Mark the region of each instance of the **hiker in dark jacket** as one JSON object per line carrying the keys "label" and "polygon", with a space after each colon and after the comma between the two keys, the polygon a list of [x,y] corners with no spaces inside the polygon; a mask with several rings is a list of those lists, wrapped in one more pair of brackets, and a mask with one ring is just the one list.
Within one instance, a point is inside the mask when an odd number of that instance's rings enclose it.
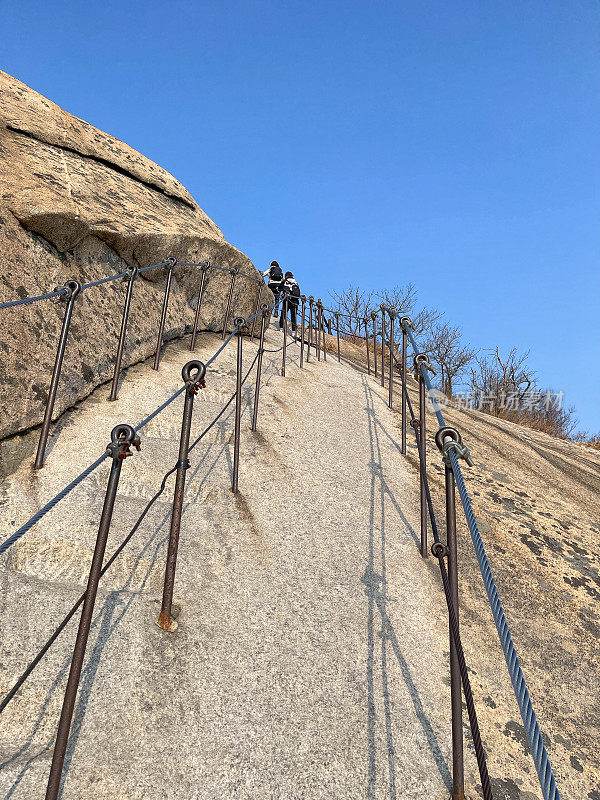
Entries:
{"label": "hiker in dark jacket", "polygon": [[267,283],[268,288],[272,291],[274,298],[273,316],[277,317],[279,310],[278,308],[282,285],[284,281],[284,277],[283,272],[277,261],[272,261],[269,269],[262,273],[264,278],[268,276]]}
{"label": "hiker in dark jacket", "polygon": [[287,315],[287,311],[289,308],[292,327],[292,331],[296,332],[297,323],[296,314],[301,295],[299,286],[297,282],[294,278],[292,272],[289,271],[285,273],[285,277],[281,287],[281,291],[283,299],[282,309],[279,324],[281,330],[284,325],[284,320]]}

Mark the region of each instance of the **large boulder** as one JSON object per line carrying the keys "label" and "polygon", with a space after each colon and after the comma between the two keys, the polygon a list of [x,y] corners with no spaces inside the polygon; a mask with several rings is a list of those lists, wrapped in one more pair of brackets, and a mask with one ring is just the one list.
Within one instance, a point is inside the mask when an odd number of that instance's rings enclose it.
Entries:
{"label": "large boulder", "polygon": [[[228,326],[229,330],[235,315],[247,316],[253,313],[262,284],[250,259],[226,241],[221,231],[173,176],[122,142],[71,115],[8,74],[0,71],[0,185],[0,302],[46,293],[72,277],[84,284],[125,270],[128,265],[149,266],[173,257],[182,262],[210,261],[214,265],[239,268]],[[0,311],[0,438],[41,423],[65,305],[46,300]],[[83,291],[76,302],[55,409],[55,418],[112,376],[126,285],[121,279]],[[144,272],[135,283],[123,367],[150,357],[155,347],[166,273],[165,268]],[[191,327],[201,279],[200,269],[176,266],[165,331],[165,340],[183,335]],[[226,271],[210,270],[200,320],[200,329],[217,330],[222,327],[230,277]],[[272,297],[264,287],[264,301]]]}

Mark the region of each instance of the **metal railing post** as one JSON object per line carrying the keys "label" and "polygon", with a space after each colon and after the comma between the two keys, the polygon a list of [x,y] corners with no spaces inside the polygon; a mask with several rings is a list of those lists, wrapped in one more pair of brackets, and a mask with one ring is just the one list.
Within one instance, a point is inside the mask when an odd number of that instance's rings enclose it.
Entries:
{"label": "metal railing post", "polygon": [[415,377],[419,383],[419,419],[418,424],[420,444],[419,448],[420,464],[420,493],[421,539],[421,554],[423,558],[428,558],[427,537],[427,519],[426,478],[426,387],[422,370],[427,369],[436,374],[429,361],[428,356],[424,353],[417,353],[414,358]]}
{"label": "metal railing post", "polygon": [[258,356],[256,379],[254,397],[253,418],[252,416],[251,431],[257,431],[257,423],[259,403],[260,387],[262,364],[264,349],[264,340],[267,321],[267,316],[269,312],[269,308],[267,304],[262,304],[262,310],[261,327]]}
{"label": "metal railing post", "polygon": [[195,314],[191,339],[190,344],[190,351],[195,351],[196,343],[200,312],[205,288],[205,284],[208,270],[211,265],[207,262],[202,262],[200,268],[202,273],[201,282]]}
{"label": "metal railing post", "polygon": [[153,369],[158,370],[163,341],[164,331],[167,315],[169,298],[174,268],[177,262],[174,257],[170,257],[167,261],[168,269],[163,301],[161,316],[158,335]]}
{"label": "metal railing post", "polygon": [[339,319],[339,312],[335,312],[336,321],[337,343],[338,362],[341,362],[340,347],[340,342]]}
{"label": "metal railing post", "polygon": [[119,425],[111,432],[111,442],[107,448],[112,457],[111,468],[86,590],[59,722],[45,798],[49,800],[57,800],[59,792],[64,762],[79,682],[83,664],[103,562],[123,460],[131,454],[130,447],[132,445],[139,449],[139,438],[130,425]]}
{"label": "metal railing post", "polygon": [[51,381],[35,460],[33,469],[39,469],[44,465],[45,454],[56,396],[62,367],[68,334],[75,301],[81,290],[81,284],[75,280],[68,280],[63,287],[58,287],[53,291],[62,291],[63,293],[56,301],[66,301],[66,306]]}
{"label": "metal railing post", "polygon": [[[169,632],[176,630],[177,624],[172,616],[172,605],[181,521],[187,469],[189,468],[188,453],[194,398],[200,388],[204,387],[205,366],[201,361],[191,360],[182,368],[182,377],[186,387],[176,475],[169,536],[161,610],[157,622],[158,626]],[[191,371],[196,369],[196,374],[192,377]]]}
{"label": "metal railing post", "polygon": [[135,265],[128,268],[124,280],[128,282],[126,293],[116,357],[113,377],[109,401],[116,401],[118,390],[118,384],[124,347],[124,342],[131,302],[134,281],[138,273],[138,267]]}
{"label": "metal railing post", "polygon": [[391,410],[393,407],[393,376],[394,354],[394,327],[395,309],[392,307],[388,309],[390,321],[390,331],[389,346],[390,350],[389,357],[389,390],[388,405]]}
{"label": "metal railing post", "polygon": [[304,359],[304,352],[305,324],[305,314],[306,296],[302,294],[301,299],[302,306],[301,315],[301,332],[300,355],[300,368],[302,368]]}
{"label": "metal railing post", "polygon": [[322,339],[322,344],[323,360],[326,361],[326,336],[325,325],[324,308],[321,299],[318,300],[320,315],[320,320]]}
{"label": "metal railing post", "polygon": [[310,360],[310,349],[312,344],[313,322],[313,313],[314,297],[309,295],[309,326],[308,333],[307,354],[306,359],[308,364]]}
{"label": "metal railing post", "polygon": [[460,434],[454,428],[444,427],[438,430],[435,437],[436,444],[442,453],[445,469],[446,546],[448,585],[454,615],[450,614],[455,620],[449,618],[450,661],[451,712],[453,756],[453,783],[452,800],[465,800],[464,775],[462,688],[460,663],[457,644],[460,640],[459,615],[458,566],[455,491],[455,479],[448,452],[450,446],[459,447],[463,444]]}
{"label": "metal railing post", "polygon": [[284,294],[282,301],[282,311],[284,319],[283,330],[283,338],[282,359],[281,376],[285,377],[286,356],[287,348],[287,323],[288,301],[288,297]]}
{"label": "metal railing post", "polygon": [[239,459],[241,418],[242,388],[243,350],[243,327],[244,320],[241,316],[235,319],[234,324],[237,329],[237,350],[235,410],[234,446],[233,463],[232,492],[237,494],[238,490]]}
{"label": "metal railing post", "polygon": [[[463,726],[461,679],[460,669],[456,645],[450,629],[450,670],[453,754],[453,800],[465,800],[464,788]],[[445,484],[446,518],[448,561],[448,574],[457,623],[459,618],[458,571],[455,496],[455,481],[451,465],[446,460],[445,467]]]}
{"label": "metal railing post", "polygon": [[367,361],[367,365],[368,375],[370,376],[371,372],[370,363],[369,344],[368,321],[366,317],[363,319],[365,330],[365,337]]}
{"label": "metal railing post", "polygon": [[406,316],[401,318],[400,322],[402,330],[401,372],[401,377],[403,389],[402,392],[402,407],[401,424],[402,428],[401,439],[401,454],[406,455],[407,449],[407,399],[406,394],[408,390],[407,387],[407,339],[406,326],[410,324],[410,319]]}
{"label": "metal railing post", "polygon": [[320,361],[321,343],[321,301],[322,300],[318,299],[316,305],[316,346],[317,360]]}
{"label": "metal railing post", "polygon": [[385,364],[386,360],[385,355],[385,336],[386,332],[385,319],[386,306],[382,303],[380,307],[381,313],[381,384],[382,388],[385,387]]}
{"label": "metal railing post", "polygon": [[258,292],[256,304],[252,322],[250,341],[253,342],[255,337],[255,328],[257,320],[257,316],[259,311],[260,305],[260,300],[262,292],[262,281],[260,282],[257,281],[258,287]]}
{"label": "metal railing post", "polygon": [[371,311],[371,316],[373,324],[373,339],[374,361],[374,375],[376,379],[378,374],[377,367],[377,337],[376,324],[377,314],[374,310],[372,313]]}
{"label": "metal railing post", "polygon": [[234,267],[229,270],[231,276],[231,280],[225,314],[224,319],[222,335],[222,339],[224,340],[226,335],[227,322],[230,314],[232,300],[234,288],[236,277],[239,271],[238,268]]}

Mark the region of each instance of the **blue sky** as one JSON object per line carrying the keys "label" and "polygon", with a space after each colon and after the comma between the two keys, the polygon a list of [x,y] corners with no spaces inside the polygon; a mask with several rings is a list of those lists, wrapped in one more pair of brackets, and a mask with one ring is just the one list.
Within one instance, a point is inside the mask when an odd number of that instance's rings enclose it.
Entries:
{"label": "blue sky", "polygon": [[594,0],[500,2],[424,0],[385,2],[138,2],[0,2],[1,67],[75,114],[122,139],[175,174],[231,241],[262,267],[275,258],[295,272],[305,290],[321,296],[352,283],[372,288],[414,281],[422,302],[444,310],[474,346],[529,349],[541,383],[565,391],[567,402],[575,404],[582,428],[600,430],[597,370],[600,352],[598,249],[600,213],[599,172],[600,7]]}

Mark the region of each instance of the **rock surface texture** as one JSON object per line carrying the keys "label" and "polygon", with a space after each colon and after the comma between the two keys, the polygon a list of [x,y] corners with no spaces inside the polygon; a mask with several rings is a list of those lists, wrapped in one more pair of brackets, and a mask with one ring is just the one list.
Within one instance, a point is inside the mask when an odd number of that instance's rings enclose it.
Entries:
{"label": "rock surface texture", "polygon": [[[419,501],[414,441],[406,458],[400,455],[400,414],[387,408],[387,387],[332,358],[298,368],[298,346],[290,344],[287,378],[280,378],[281,352],[266,352],[258,433],[248,431],[252,382],[244,387],[239,496],[231,493],[233,406],[190,454],[175,593],[179,628],[168,634],[157,627],[174,479],[101,583],[67,758],[63,800],[286,799],[447,800],[451,760],[448,671],[448,623],[437,563],[418,554]],[[598,751],[598,521],[594,506],[600,473],[600,455],[481,415],[449,411],[448,418],[463,432],[477,465],[464,471],[563,798],[598,800],[600,788]],[[8,552],[1,562],[0,692],[7,691],[84,587],[96,534],[108,469],[105,462]],[[189,356],[182,341],[169,344],[159,374],[148,363],[132,367],[117,403],[107,403],[101,388],[65,417],[69,435],[56,437],[45,470],[32,474],[28,462],[0,486],[0,527],[8,535],[102,452],[113,424],[137,423],[181,386],[180,369]],[[464,643],[496,800],[542,800],[534,768],[463,517],[459,509],[461,622]],[[75,631],[73,622],[4,713],[0,729],[0,798],[22,800],[43,796]],[[142,450],[124,463],[107,552],[121,541],[176,460],[183,402],[181,396],[142,430]],[[208,370],[206,392],[195,401],[193,439],[223,407],[235,385],[235,344],[231,344]],[[429,452],[433,499],[443,532],[443,486],[439,452]],[[466,735],[467,793],[475,800],[481,797],[472,746]],[[206,360],[220,345],[220,336],[203,334],[198,355]],[[256,355],[256,343],[244,342],[245,369]],[[276,351],[282,338],[271,330],[266,348]]]}
{"label": "rock surface texture", "polygon": [[[183,262],[209,261],[217,266],[238,267],[245,276],[237,279],[228,328],[235,316],[252,314],[260,287],[257,273],[249,259],[225,240],[220,230],[188,193],[169,173],[120,141],[68,113],[5,72],[0,73],[0,302],[46,293],[72,277],[84,283],[123,272],[128,265],[149,266],[173,257]],[[0,439],[41,422],[65,306],[47,301],[0,311]],[[126,287],[121,279],[84,291],[77,300],[55,410],[55,417],[111,377]],[[148,358],[155,345],[165,280],[165,269],[148,270],[136,280],[123,366]],[[201,278],[199,269],[177,266],[175,270],[165,334],[166,339],[181,336],[191,325]],[[199,327],[214,330],[221,328],[230,278],[228,272],[210,271]]]}

